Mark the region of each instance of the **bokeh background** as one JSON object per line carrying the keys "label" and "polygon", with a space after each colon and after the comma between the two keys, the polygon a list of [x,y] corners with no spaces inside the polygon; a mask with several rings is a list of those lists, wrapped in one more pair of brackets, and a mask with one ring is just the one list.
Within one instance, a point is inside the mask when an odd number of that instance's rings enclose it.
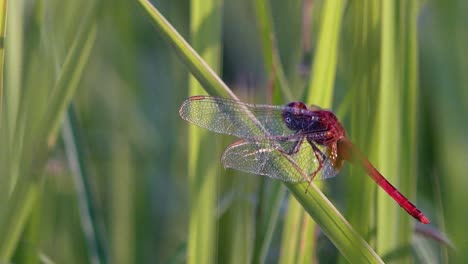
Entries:
{"label": "bokeh background", "polygon": [[[199,145],[198,158],[214,180],[209,197],[199,197],[193,184],[204,183],[189,173],[194,157],[189,158],[191,125],[181,120],[178,114],[179,104],[197,89],[187,67],[153,24],[149,15],[138,1],[106,1],[8,0],[6,34],[2,41],[4,58],[0,137],[0,262],[5,263],[243,263],[250,262],[283,263],[314,262],[333,263],[346,261],[305,212],[297,212],[291,220],[292,203],[284,185],[263,178],[224,170],[218,161],[223,149],[235,139],[212,134]],[[386,199],[370,180],[347,165],[339,176],[324,183],[322,190],[385,261],[396,263],[468,263],[468,240],[465,223],[468,218],[468,110],[468,1],[406,1],[349,1],[334,5],[323,1],[267,1],[231,0],[219,1],[159,0],[152,2],[182,36],[202,54],[208,49],[208,61],[233,91],[246,102],[283,104],[291,100],[302,100],[333,109],[342,120],[352,139],[381,169],[395,175],[392,182],[413,200],[432,222],[428,227],[417,224],[388,198],[385,207],[372,201]],[[333,73],[328,83],[331,101],[313,98],[321,87],[313,82],[322,67],[329,67]],[[335,58],[318,43],[326,30],[336,35]],[[268,15],[272,22],[270,40],[264,37],[261,3],[269,4]],[[396,226],[381,226],[382,210],[394,211]],[[389,7],[393,8],[391,34],[386,33],[383,18]],[[209,5],[215,6],[202,22],[196,19],[198,12]],[[392,42],[397,52],[383,55],[386,40]],[[388,82],[384,64],[396,70],[392,82]],[[388,233],[403,234],[384,247]],[[207,32],[198,32],[196,25],[204,22]],[[306,252],[307,257],[294,255],[295,251]],[[333,12],[339,19],[327,20]],[[384,58],[392,60],[393,64],[385,64]],[[337,62],[324,65],[321,61]],[[385,152],[393,153],[386,159]]]}

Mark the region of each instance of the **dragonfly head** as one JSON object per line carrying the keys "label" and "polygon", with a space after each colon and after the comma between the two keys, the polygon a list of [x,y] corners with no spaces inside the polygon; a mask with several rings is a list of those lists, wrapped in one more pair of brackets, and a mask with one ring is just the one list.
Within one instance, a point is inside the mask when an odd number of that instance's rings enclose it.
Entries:
{"label": "dragonfly head", "polygon": [[284,122],[288,128],[294,131],[298,131],[304,127],[304,121],[303,110],[307,110],[307,106],[302,102],[292,102],[288,104],[287,104],[282,113],[282,117]]}

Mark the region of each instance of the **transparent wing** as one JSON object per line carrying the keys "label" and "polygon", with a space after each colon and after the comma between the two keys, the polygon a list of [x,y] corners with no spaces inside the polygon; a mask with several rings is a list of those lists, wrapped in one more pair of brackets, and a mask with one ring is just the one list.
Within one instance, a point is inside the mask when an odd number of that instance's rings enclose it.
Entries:
{"label": "transparent wing", "polygon": [[[288,110],[288,107],[265,105],[256,105],[244,103],[239,101],[207,96],[194,96],[184,101],[179,111],[180,116],[185,120],[214,132],[232,135],[237,137],[251,140],[265,137],[274,138],[283,138],[291,136],[294,137],[295,131],[290,130],[283,121],[282,116],[283,111]],[[305,115],[309,114],[313,115],[313,111],[303,110]]]}
{"label": "transparent wing", "polygon": [[[338,172],[331,164],[328,158],[316,155],[311,145],[305,141],[301,141],[297,152],[292,154],[287,154],[288,151],[292,149],[298,140],[289,140],[280,142],[264,139],[265,140],[251,142],[242,140],[235,142],[226,149],[222,157],[222,162],[224,167],[238,170],[249,173],[262,175],[283,181],[290,182],[299,182],[306,181],[318,170],[314,179],[324,179],[336,176]],[[326,152],[320,149],[322,153]],[[322,167],[319,166],[322,161]]]}

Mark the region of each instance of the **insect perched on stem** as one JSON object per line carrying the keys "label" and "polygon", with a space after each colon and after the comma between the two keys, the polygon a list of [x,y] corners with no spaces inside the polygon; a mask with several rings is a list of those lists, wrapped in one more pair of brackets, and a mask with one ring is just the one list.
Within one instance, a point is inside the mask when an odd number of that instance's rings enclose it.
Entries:
{"label": "insect perched on stem", "polygon": [[226,149],[222,157],[222,162],[224,166],[245,172],[262,175],[288,182],[310,182],[317,178],[325,179],[335,176],[340,170],[345,160],[357,165],[364,169],[371,178],[414,218],[425,224],[430,223],[423,213],[382,176],[368,160],[349,140],[344,129],[333,112],[321,109],[316,106],[307,107],[303,102],[293,102],[284,106],[258,105],[248,104],[239,101],[207,96],[194,96],[184,101],[179,111],[180,116],[185,120],[214,132],[231,135],[241,138]]}

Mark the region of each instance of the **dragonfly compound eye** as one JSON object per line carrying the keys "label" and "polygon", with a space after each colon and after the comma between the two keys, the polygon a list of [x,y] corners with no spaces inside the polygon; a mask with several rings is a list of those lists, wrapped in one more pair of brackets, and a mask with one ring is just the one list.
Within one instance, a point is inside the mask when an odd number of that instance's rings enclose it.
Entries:
{"label": "dragonfly compound eye", "polygon": [[307,109],[307,106],[302,102],[292,102],[288,104],[287,103],[287,107],[290,107],[296,109],[305,109],[303,110]]}

